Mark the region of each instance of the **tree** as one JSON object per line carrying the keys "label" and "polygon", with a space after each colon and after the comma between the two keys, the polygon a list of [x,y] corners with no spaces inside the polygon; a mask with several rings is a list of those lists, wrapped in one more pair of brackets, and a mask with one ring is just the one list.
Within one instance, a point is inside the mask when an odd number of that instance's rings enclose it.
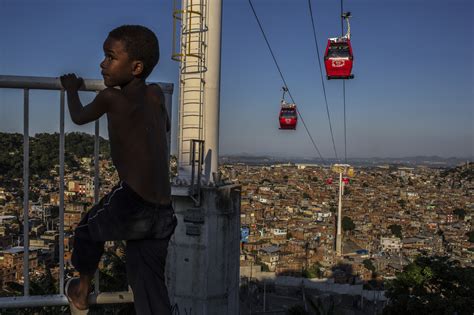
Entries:
{"label": "tree", "polygon": [[365,268],[373,272],[377,271],[376,270],[375,267],[370,259],[365,259],[364,261],[363,259],[363,264]]}
{"label": "tree", "polygon": [[305,269],[303,270],[303,274],[302,276],[306,278],[322,278],[323,274],[323,272],[321,268],[322,267],[320,263],[319,262],[312,265],[307,269]]}
{"label": "tree", "polygon": [[355,225],[351,218],[346,216],[345,215],[342,219],[342,225],[343,231],[351,231],[355,229]]}
{"label": "tree", "polygon": [[395,279],[387,283],[387,288],[386,295],[391,302],[384,308],[384,314],[390,315],[395,314],[470,314],[474,308],[474,299],[472,299],[472,293],[474,289],[474,268],[470,267],[461,267],[458,261],[453,261],[446,257],[435,256],[431,257],[420,256],[412,263],[405,267],[403,272],[399,273]]}
{"label": "tree", "polygon": [[394,235],[400,238],[400,240],[403,236],[402,235],[402,227],[400,225],[396,224],[393,224],[388,227],[393,235]]}
{"label": "tree", "polygon": [[467,235],[468,237],[469,242],[474,243],[474,231],[469,231],[471,232],[466,233],[466,237]]}
{"label": "tree", "polygon": [[406,205],[406,201],[404,199],[400,199],[397,201],[401,208],[404,209]]}
{"label": "tree", "polygon": [[[49,268],[45,268],[45,273],[40,276],[36,277],[33,276],[30,280],[30,295],[45,295],[58,294],[58,284],[54,279]],[[0,307],[0,314],[11,315],[22,315],[39,314],[44,315],[65,314],[66,306],[44,306],[42,307],[37,307],[2,309]],[[0,290],[0,296],[4,297],[11,296],[19,296],[23,295],[24,288],[21,284],[14,282],[8,282],[4,284],[4,288]]]}
{"label": "tree", "polygon": [[467,212],[463,209],[461,208],[457,208],[453,211],[453,215],[454,214],[458,216],[460,220],[464,220],[466,213]]}

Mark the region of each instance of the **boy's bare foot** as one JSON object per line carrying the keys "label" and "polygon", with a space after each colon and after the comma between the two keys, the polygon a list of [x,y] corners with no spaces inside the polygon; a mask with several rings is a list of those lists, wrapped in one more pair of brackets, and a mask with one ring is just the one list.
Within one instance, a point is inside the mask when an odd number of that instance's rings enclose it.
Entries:
{"label": "boy's bare foot", "polygon": [[89,307],[88,300],[89,290],[86,286],[85,291],[80,285],[80,280],[76,278],[69,281],[71,281],[67,289],[66,295],[70,301],[77,309],[82,310],[87,310]]}

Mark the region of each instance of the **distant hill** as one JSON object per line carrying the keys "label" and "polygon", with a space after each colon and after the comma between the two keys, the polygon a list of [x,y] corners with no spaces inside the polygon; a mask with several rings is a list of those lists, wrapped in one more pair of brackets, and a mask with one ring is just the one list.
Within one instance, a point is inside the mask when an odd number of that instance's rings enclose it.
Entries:
{"label": "distant hill", "polygon": [[[414,157],[392,158],[381,158],[377,157],[361,158],[349,158],[347,163],[356,166],[373,166],[383,164],[413,166],[422,165],[432,167],[438,167],[445,168],[453,167],[470,162],[474,161],[474,157],[460,158],[454,157],[444,158],[436,156],[412,156]],[[257,155],[253,156],[248,154],[239,154],[235,155],[223,155],[219,158],[221,163],[241,163],[250,165],[288,163],[294,163],[323,164],[327,165],[337,163],[341,163],[341,161],[334,159],[327,159],[323,161],[318,158],[308,158],[290,157],[286,158],[280,157],[275,157],[268,155]]]}
{"label": "distant hill", "polygon": [[470,161],[470,163],[458,166],[457,167],[445,170],[441,175],[441,176],[446,177],[450,177],[456,180],[457,181],[461,180],[472,181],[474,180],[474,163]]}
{"label": "distant hill", "polygon": [[[30,174],[37,175],[42,178],[50,176],[50,172],[54,166],[59,164],[59,134],[39,133],[29,138],[30,158],[29,157]],[[0,175],[10,179],[19,178],[23,177],[23,135],[16,133],[0,133]],[[78,167],[77,159],[84,157],[93,157],[94,147],[94,136],[84,133],[73,132],[65,134],[65,165],[69,168],[74,169]],[[110,152],[108,141],[100,137],[99,147],[99,152],[103,158],[109,158]]]}

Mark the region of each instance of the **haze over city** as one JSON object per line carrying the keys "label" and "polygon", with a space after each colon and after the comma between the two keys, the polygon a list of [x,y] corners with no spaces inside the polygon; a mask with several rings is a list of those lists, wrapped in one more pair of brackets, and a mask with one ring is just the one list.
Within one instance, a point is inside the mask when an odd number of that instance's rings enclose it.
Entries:
{"label": "haze over city", "polygon": [[[420,155],[470,157],[474,156],[473,75],[473,30],[470,16],[474,10],[472,1],[465,0],[367,1],[346,1],[344,10],[352,12],[351,24],[355,79],[346,82],[347,157],[398,157]],[[148,80],[174,83],[173,136],[177,130],[178,90],[178,63],[171,60],[172,28],[172,1],[132,1],[120,1],[10,1],[2,0],[0,4],[0,75],[14,75],[56,77],[67,72],[75,72],[84,78],[101,79],[99,65],[103,57],[102,44],[110,30],[121,24],[143,24],[156,32],[160,40],[162,59]],[[283,84],[247,1],[230,0],[223,2],[221,78],[220,154],[239,154],[311,157],[318,156],[301,122],[296,131],[279,131],[277,119]],[[254,0],[254,6],[298,108],[323,157],[335,158],[324,99],[307,1],[284,1]],[[31,91],[30,133],[57,132],[59,128],[59,97],[57,92]],[[317,37],[321,57],[328,37],[338,36],[341,32],[339,3],[334,1],[312,1]],[[23,132],[22,91],[0,89],[0,132]],[[344,107],[341,81],[334,80],[325,82],[336,148],[339,157],[344,156]],[[93,132],[93,125],[75,126],[66,114],[66,131]],[[101,119],[101,135],[106,136],[106,119]],[[83,101],[91,100],[94,94],[84,94]]]}

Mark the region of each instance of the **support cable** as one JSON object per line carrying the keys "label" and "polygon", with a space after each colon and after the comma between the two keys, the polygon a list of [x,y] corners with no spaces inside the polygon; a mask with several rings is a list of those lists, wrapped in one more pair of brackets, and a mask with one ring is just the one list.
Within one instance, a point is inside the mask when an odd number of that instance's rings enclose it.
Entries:
{"label": "support cable", "polygon": [[345,79],[343,82],[343,94],[344,112],[344,148],[345,164],[347,164],[347,142],[346,123],[346,102],[345,83]]}
{"label": "support cable", "polygon": [[324,81],[322,70],[321,61],[317,39],[317,37],[315,29],[315,25],[312,11],[311,0],[308,0],[308,2],[310,14],[312,24],[314,41],[315,43],[318,60],[319,65],[319,69],[323,91],[326,108],[329,125],[331,136],[334,151],[336,159],[338,159],[334,138],[332,126],[329,109]]}
{"label": "support cable", "polygon": [[[274,62],[277,68],[282,80],[284,85],[287,90],[290,97],[293,103],[296,104],[285,80],[281,70],[276,59],[272,49],[266,36],[262,26],[258,17],[251,1],[252,0],[248,0],[249,3],[254,15],[256,19],[263,36],[272,56]],[[297,107],[296,110],[302,122],[311,141],[316,151],[320,157],[323,163],[325,163],[325,160],[321,154],[307,127],[301,114]]]}
{"label": "support cable", "polygon": [[[347,140],[346,131],[346,106],[345,87],[345,79],[343,79],[343,94],[344,114],[344,150],[345,162],[347,165],[347,143],[346,138]],[[341,36],[344,36],[344,26],[343,28],[344,20],[343,1],[343,0],[340,1],[341,7]]]}

